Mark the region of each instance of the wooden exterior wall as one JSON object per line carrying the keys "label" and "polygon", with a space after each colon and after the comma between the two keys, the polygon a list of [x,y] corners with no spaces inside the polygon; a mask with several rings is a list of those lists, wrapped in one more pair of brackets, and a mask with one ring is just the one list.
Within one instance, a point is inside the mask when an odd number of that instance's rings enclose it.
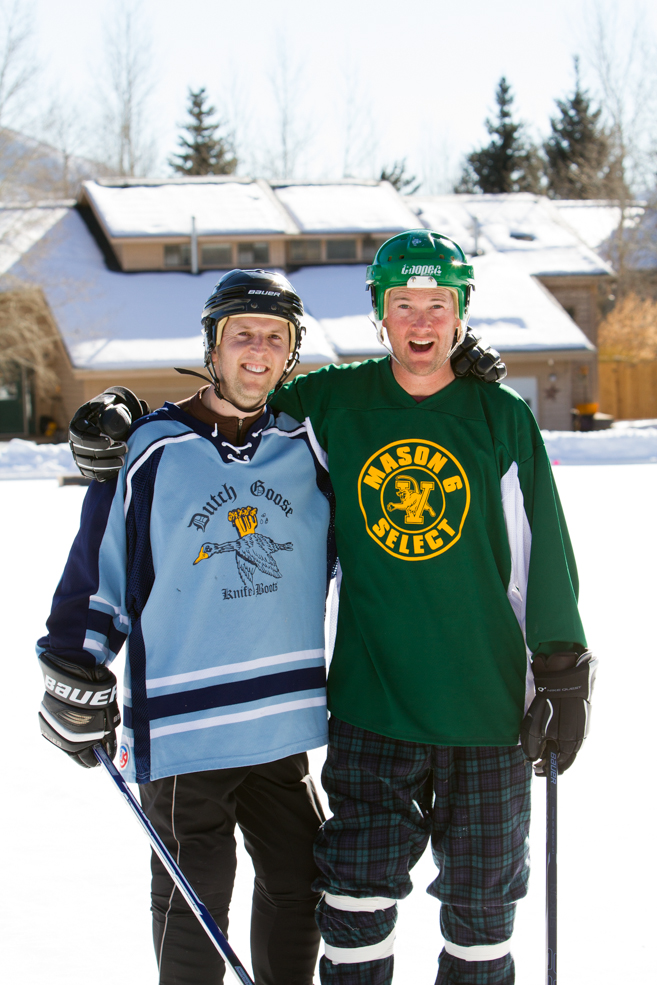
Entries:
{"label": "wooden exterior wall", "polygon": [[595,354],[586,352],[578,353],[576,358],[566,353],[558,353],[529,356],[523,353],[502,353],[508,369],[508,384],[513,387],[513,378],[535,378],[537,383],[538,407],[533,409],[540,427],[549,430],[572,430],[572,408],[588,396],[588,389],[592,384]]}
{"label": "wooden exterior wall", "polygon": [[657,361],[634,363],[618,361],[599,361],[599,382],[600,410],[613,415],[616,419],[625,420],[657,419]]}

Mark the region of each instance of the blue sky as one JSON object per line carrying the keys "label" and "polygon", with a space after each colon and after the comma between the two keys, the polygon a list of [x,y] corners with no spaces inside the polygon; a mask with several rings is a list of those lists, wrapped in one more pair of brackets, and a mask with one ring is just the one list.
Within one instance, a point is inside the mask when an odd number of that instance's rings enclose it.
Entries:
{"label": "blue sky", "polygon": [[[414,0],[404,3],[387,0],[331,0],[226,2],[222,0],[141,0],[142,22],[151,36],[154,77],[150,119],[161,150],[160,170],[166,174],[166,155],[175,149],[176,123],[184,117],[186,86],[206,86],[214,102],[238,119],[238,135],[250,151],[249,170],[265,171],[276,140],[276,109],[269,77],[285,59],[294,88],[300,150],[296,169],[299,177],[335,177],[347,170],[355,174],[372,174],[384,163],[406,156],[412,169],[425,179],[427,190],[437,190],[457,168],[460,157],[484,138],[483,119],[493,108],[493,92],[500,75],[506,75],[516,94],[518,115],[528,123],[535,138],[547,131],[555,97],[564,95],[573,85],[572,55],[582,54],[584,81],[594,84],[585,58],[594,19],[595,0],[473,0],[464,5],[440,0]],[[39,60],[46,65],[44,91],[55,85],[74,99],[84,116],[92,113],[94,84],[102,59],[103,23],[116,5],[112,0],[34,0],[37,15]],[[618,35],[641,9],[653,34],[657,27],[657,6],[624,0],[622,18],[613,26],[617,0],[603,0],[613,32]],[[349,118],[355,135],[345,162],[345,132]]]}

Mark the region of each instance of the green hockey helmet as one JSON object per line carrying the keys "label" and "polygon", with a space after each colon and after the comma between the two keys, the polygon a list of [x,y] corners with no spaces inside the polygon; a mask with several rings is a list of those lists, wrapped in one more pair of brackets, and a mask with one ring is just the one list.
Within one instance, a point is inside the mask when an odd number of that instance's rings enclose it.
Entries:
{"label": "green hockey helmet", "polygon": [[380,323],[386,317],[388,292],[395,287],[427,288],[440,286],[450,290],[454,297],[456,310],[464,328],[467,320],[471,290],[474,286],[474,272],[461,248],[449,238],[433,230],[417,229],[398,234],[385,242],[379,249],[373,262],[367,269],[367,286],[370,290],[376,319]]}

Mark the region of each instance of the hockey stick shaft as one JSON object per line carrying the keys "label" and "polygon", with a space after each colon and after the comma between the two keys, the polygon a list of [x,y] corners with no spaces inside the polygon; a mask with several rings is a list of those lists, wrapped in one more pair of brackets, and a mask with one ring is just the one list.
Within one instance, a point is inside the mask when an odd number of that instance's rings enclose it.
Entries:
{"label": "hockey stick shaft", "polygon": [[546,800],[546,985],[556,985],[557,981],[557,787],[558,767],[557,750],[551,742],[548,746],[548,758]]}
{"label": "hockey stick shaft", "polygon": [[253,981],[205,906],[179,867],[110,758],[102,747],[96,745],[93,750],[97,759],[109,775],[120,793],[131,809],[150,840],[152,846],[179,890],[225,963],[232,971],[242,985],[253,985]]}

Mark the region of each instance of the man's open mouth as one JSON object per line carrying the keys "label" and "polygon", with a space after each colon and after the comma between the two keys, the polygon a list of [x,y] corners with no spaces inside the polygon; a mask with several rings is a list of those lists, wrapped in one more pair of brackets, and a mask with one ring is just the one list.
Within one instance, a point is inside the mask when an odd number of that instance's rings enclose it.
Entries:
{"label": "man's open mouth", "polygon": [[434,340],[426,340],[422,341],[418,340],[410,340],[409,344],[412,351],[417,353],[428,352],[434,344]]}
{"label": "man's open mouth", "polygon": [[243,364],[243,368],[252,373],[262,374],[267,372],[267,367],[262,366],[254,364]]}

